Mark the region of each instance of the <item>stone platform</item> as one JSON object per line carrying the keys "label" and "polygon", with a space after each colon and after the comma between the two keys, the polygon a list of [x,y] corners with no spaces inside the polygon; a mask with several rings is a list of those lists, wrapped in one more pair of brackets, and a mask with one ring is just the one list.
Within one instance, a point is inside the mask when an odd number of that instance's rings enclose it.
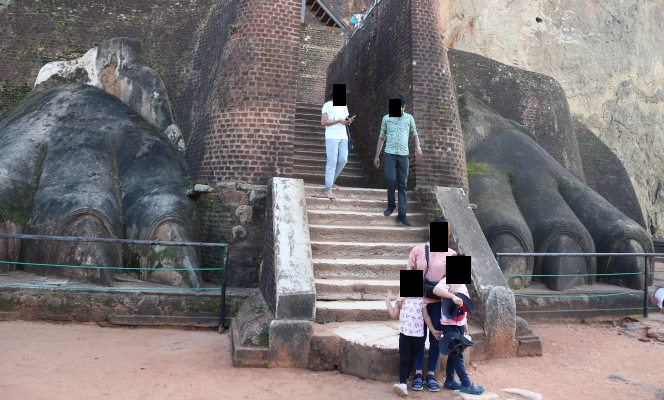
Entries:
{"label": "stone platform", "polygon": [[[395,320],[390,321],[336,322],[324,324],[315,324],[309,355],[309,369],[316,371],[327,370],[338,370],[343,373],[353,375],[365,379],[392,380],[398,375],[399,354],[398,350],[399,334],[399,322]],[[467,363],[476,358],[473,354],[483,350],[484,344],[484,331],[469,324],[470,333],[475,346],[468,348],[464,354]],[[444,372],[447,357],[441,354],[439,362],[437,376]],[[428,339],[425,346],[428,354]]]}
{"label": "stone platform", "polygon": [[[513,291],[516,299],[517,315],[531,323],[544,322],[578,322],[583,319],[599,319],[631,315],[643,315],[643,291],[627,294],[618,294],[633,291],[633,289],[602,283],[582,286],[562,292],[548,290],[544,285],[534,281],[530,287]],[[664,287],[664,274],[660,275],[655,275],[653,285],[649,287],[649,291],[653,291],[660,287]],[[656,262],[654,272],[664,272],[664,263]],[[649,313],[659,313],[659,310],[648,302]]]}
{"label": "stone platform", "polygon": [[[47,277],[21,271],[12,271],[0,274],[0,320],[13,319],[44,319],[64,321],[104,321],[111,324],[130,325],[164,325],[206,327],[213,328],[219,326],[220,290],[214,286],[205,287],[201,290],[175,290],[176,288],[141,281],[123,274],[116,274],[113,287],[97,289],[98,285],[83,282],[61,277]],[[227,288],[224,326],[230,325],[230,319],[236,312],[239,302],[255,292],[255,289]]]}

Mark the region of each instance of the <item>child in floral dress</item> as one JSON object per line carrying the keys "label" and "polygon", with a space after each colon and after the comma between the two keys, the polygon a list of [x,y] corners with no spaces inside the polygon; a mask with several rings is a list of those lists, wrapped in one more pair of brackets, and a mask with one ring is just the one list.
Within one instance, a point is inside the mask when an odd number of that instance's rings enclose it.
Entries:
{"label": "child in floral dress", "polygon": [[391,302],[392,293],[389,289],[385,298],[388,311],[392,318],[399,316],[400,324],[399,349],[400,358],[399,371],[399,383],[395,384],[393,388],[394,392],[400,395],[404,396],[408,395],[407,388],[407,379],[413,367],[414,361],[425,339],[424,330],[425,323],[438,341],[442,332],[435,330],[427,311],[426,306],[422,297],[397,297],[394,307]]}

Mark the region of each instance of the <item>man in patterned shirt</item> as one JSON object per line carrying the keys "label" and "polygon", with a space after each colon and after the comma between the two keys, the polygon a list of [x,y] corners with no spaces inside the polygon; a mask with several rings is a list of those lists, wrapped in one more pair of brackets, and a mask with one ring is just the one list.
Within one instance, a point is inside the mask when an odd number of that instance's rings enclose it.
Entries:
{"label": "man in patterned shirt", "polygon": [[413,136],[416,149],[415,155],[418,159],[422,154],[413,116],[405,112],[406,99],[401,94],[395,97],[401,101],[401,117],[392,117],[388,115],[383,116],[374,162],[376,169],[380,167],[379,156],[384,143],[386,143],[384,160],[385,164],[384,170],[387,181],[388,206],[384,213],[385,217],[391,215],[396,207],[395,200],[395,191],[398,183],[398,213],[397,220],[407,226],[412,224],[406,219],[407,205],[407,181],[409,165],[409,139]]}

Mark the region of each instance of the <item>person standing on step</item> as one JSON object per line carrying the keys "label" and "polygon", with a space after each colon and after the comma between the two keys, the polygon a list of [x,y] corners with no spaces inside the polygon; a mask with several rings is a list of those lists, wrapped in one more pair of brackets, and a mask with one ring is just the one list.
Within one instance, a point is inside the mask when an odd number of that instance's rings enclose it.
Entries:
{"label": "person standing on step", "polygon": [[[325,174],[325,192],[328,198],[332,200],[337,199],[331,189],[340,189],[334,183],[346,164],[348,156],[348,137],[346,127],[353,122],[355,117],[349,119],[349,113],[346,105],[345,98],[346,91],[344,84],[335,84],[332,91],[329,92],[329,99],[322,108],[321,125],[325,127],[325,139],[327,160]],[[342,92],[343,96],[338,93],[335,97],[335,91]],[[344,105],[334,105],[335,103]]]}
{"label": "person standing on step", "polygon": [[[451,231],[448,221],[442,217],[437,217],[430,224],[442,223],[447,225],[447,236],[432,238],[431,227],[429,233],[430,240],[425,244],[413,248],[408,259],[407,270],[421,270],[426,272],[426,278],[433,282],[438,282],[446,276],[447,257],[458,255],[455,251],[447,247]],[[414,361],[415,375],[412,384],[412,389],[417,391],[422,390],[425,383],[430,391],[435,392],[441,389],[435,377],[435,371],[437,370],[440,353],[438,340],[435,333],[441,331],[441,299],[424,297],[428,314],[431,318],[434,331],[429,330],[429,340],[428,373],[424,382],[423,371],[425,352],[425,345],[424,340]],[[448,241],[443,245],[448,251],[431,251],[431,240],[437,241]]]}
{"label": "person standing on step", "polygon": [[374,161],[374,165],[379,169],[380,165],[379,155],[385,142],[384,171],[387,182],[388,207],[384,212],[385,217],[391,215],[396,207],[395,200],[395,190],[398,186],[398,213],[397,220],[407,226],[412,224],[406,219],[407,205],[407,181],[409,166],[409,139],[413,136],[416,149],[415,156],[418,158],[422,156],[422,152],[413,116],[405,112],[406,98],[398,94],[395,99],[390,99],[390,113],[383,117]]}
{"label": "person standing on step", "polygon": [[[399,383],[394,384],[393,391],[398,394],[404,396],[408,396],[407,385],[407,380],[413,367],[413,363],[420,346],[424,344],[424,328],[425,324],[432,331],[434,330],[431,319],[427,313],[427,309],[422,297],[397,297],[394,307],[391,301],[392,295],[392,291],[389,289],[385,298],[387,309],[391,318],[399,318],[400,333],[399,338],[399,354],[400,358],[399,369]],[[441,332],[436,334],[440,338]]]}
{"label": "person standing on step", "polygon": [[[466,370],[463,352],[459,352],[455,355],[449,354],[447,359],[446,370],[446,379],[443,386],[447,389],[454,390],[458,390],[463,393],[475,395],[479,395],[483,393],[485,388],[472,383]],[[463,300],[456,294],[463,294],[466,298],[470,298],[469,293],[465,284],[457,284],[447,285],[445,276],[433,289],[434,294],[442,298],[450,298],[457,306],[464,306]],[[466,313],[451,319],[441,313],[441,329],[443,336],[452,333],[457,333],[463,335],[468,334],[467,320]],[[454,380],[455,372],[458,376],[461,382]]]}

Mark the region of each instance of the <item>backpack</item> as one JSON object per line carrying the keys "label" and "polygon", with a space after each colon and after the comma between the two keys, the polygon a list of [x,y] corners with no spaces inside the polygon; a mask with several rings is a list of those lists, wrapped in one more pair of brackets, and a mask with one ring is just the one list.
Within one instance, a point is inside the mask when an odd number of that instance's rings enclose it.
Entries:
{"label": "backpack", "polygon": [[356,25],[358,22],[355,16],[356,15],[353,15],[350,20],[351,25]]}

